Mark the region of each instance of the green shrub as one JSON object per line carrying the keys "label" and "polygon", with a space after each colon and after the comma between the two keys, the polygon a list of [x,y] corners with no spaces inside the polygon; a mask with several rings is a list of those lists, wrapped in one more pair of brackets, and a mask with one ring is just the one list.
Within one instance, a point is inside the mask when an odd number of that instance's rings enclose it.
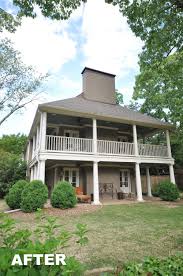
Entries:
{"label": "green shrub", "polygon": [[176,255],[167,257],[163,259],[152,257],[146,257],[142,263],[132,262],[134,263],[129,263],[125,264],[121,270],[118,268],[116,272],[111,274],[105,273],[102,275],[111,276],[129,276],[136,275],[153,276],[176,275],[183,275],[183,254],[181,253]]}
{"label": "green shrub", "polygon": [[63,209],[72,208],[76,205],[77,201],[76,194],[75,196],[75,191],[71,184],[65,181],[63,181],[57,183],[51,195],[51,203],[53,207]]}
{"label": "green shrub", "polygon": [[37,210],[39,208],[43,208],[48,198],[48,191],[47,187],[42,181],[38,180],[34,180],[27,185],[26,185],[22,193],[21,198],[21,210],[25,212],[33,212]]}
{"label": "green shrub", "polygon": [[6,202],[11,209],[16,209],[20,208],[21,200],[21,195],[23,190],[28,183],[28,182],[24,180],[20,180],[18,181],[10,188],[9,192],[6,196],[5,198]]}
{"label": "green shrub", "polygon": [[179,191],[176,185],[167,180],[166,180],[162,182],[158,185],[158,194],[161,199],[167,201],[174,201],[179,198]]}

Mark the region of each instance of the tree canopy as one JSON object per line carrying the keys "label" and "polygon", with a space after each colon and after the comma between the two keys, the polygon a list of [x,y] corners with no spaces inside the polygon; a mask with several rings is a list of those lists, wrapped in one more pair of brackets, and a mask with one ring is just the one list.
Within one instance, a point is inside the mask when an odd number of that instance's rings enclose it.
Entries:
{"label": "tree canopy", "polygon": [[1,111],[0,120],[0,125],[7,119],[16,111],[21,109],[34,100],[35,100],[40,92],[39,89],[45,77],[37,73],[32,66],[27,66],[22,62],[20,53],[14,49],[13,45],[11,41],[7,39],[1,39],[0,42],[0,113]]}
{"label": "tree canopy", "polygon": [[3,135],[0,139],[0,149],[6,152],[13,154],[18,155],[18,156],[22,154],[24,150],[27,139],[27,136],[19,133],[20,134],[14,135],[16,134],[8,135]]}
{"label": "tree canopy", "polygon": [[0,138],[0,198],[4,197],[7,193],[9,189],[17,180],[24,179],[26,178],[26,162],[22,160],[22,155],[25,145],[27,138],[25,135],[21,134],[16,134],[18,135],[4,135],[4,136]]}

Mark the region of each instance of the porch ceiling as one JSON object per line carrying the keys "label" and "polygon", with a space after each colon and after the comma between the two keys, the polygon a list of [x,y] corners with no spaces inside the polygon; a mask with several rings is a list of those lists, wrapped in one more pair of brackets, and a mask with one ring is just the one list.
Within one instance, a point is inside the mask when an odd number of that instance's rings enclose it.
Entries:
{"label": "porch ceiling", "polygon": [[[89,126],[87,127],[92,127],[92,119],[65,115],[50,113],[48,113],[47,118],[47,123],[51,125],[70,125],[78,127],[84,127]],[[114,122],[109,121],[97,120],[97,125],[98,127],[111,128],[116,129],[116,131],[121,132],[129,132],[133,136],[132,125],[122,123]],[[151,127],[137,126],[137,129],[138,135],[143,137],[144,136],[149,135],[152,133],[160,131],[160,129],[153,128]]]}

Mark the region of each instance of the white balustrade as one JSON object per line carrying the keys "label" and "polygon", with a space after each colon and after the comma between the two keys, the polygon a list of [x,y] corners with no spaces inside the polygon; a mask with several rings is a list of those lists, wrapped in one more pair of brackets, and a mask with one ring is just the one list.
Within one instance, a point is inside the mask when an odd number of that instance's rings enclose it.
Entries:
{"label": "white balustrade", "polygon": [[143,156],[160,157],[168,157],[168,155],[167,146],[160,145],[144,144],[138,144],[139,155]]}
{"label": "white balustrade", "polygon": [[97,145],[98,154],[99,153],[105,154],[118,155],[134,155],[134,145],[133,143],[123,142],[112,141],[102,140],[98,140]]}
{"label": "white balustrade", "polygon": [[[93,139],[80,138],[72,137],[58,136],[46,135],[46,150],[51,151],[69,152],[88,153],[94,153],[93,148]],[[134,143],[123,142],[103,140],[97,140],[97,154],[118,155],[123,155],[134,156],[135,152]],[[167,147],[162,145],[140,144],[138,145],[139,156],[160,157],[166,158],[168,155]]]}
{"label": "white balustrade", "polygon": [[69,137],[61,136],[57,136],[47,135],[46,138],[46,149],[50,151],[54,151],[71,152],[81,152],[92,153],[93,151],[93,140],[91,139],[81,138]]}

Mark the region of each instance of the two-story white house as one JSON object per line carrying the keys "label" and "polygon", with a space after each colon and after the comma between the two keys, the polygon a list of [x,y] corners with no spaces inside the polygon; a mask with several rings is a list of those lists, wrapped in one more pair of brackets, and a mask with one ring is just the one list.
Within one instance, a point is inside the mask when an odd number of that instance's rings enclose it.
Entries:
{"label": "two-story white house", "polygon": [[[28,164],[28,170],[27,174],[30,179],[39,179],[47,184],[50,192],[57,181],[62,180],[69,181],[74,187],[81,187],[85,194],[93,194],[93,204],[100,204],[100,189],[103,184],[109,184],[113,194],[123,188],[126,193],[135,193],[138,201],[143,201],[142,193],[140,169],[142,167],[146,169],[148,195],[151,196],[151,187],[149,169],[152,166],[160,166],[165,165],[169,166],[170,178],[171,182],[175,183],[174,171],[173,167],[174,161],[171,154],[171,150],[169,132],[173,127],[169,124],[119,105],[116,103],[115,90],[115,75],[88,68],[84,68],[82,72],[82,93],[75,97],[63,100],[45,103],[39,105],[29,134],[29,141],[27,145],[25,157]],[[165,145],[154,145],[138,141],[145,141],[146,138],[161,131],[166,133]]]}

